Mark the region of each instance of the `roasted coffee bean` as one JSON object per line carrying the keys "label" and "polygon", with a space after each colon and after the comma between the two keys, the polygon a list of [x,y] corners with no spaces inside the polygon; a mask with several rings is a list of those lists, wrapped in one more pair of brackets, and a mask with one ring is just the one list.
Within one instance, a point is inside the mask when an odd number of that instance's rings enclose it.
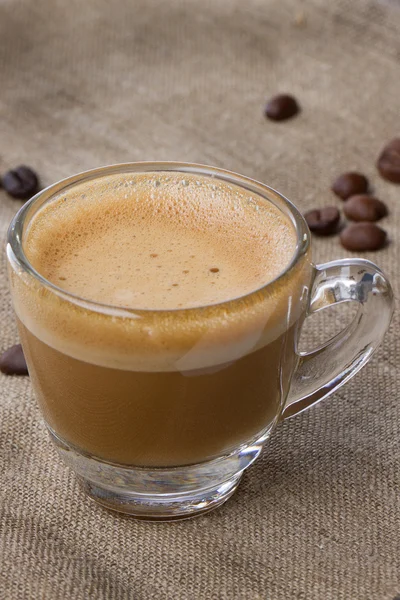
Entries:
{"label": "roasted coffee bean", "polygon": [[312,232],[318,235],[325,236],[330,235],[336,232],[340,219],[340,212],[335,206],[328,206],[323,208],[308,211],[304,216],[309,227]]}
{"label": "roasted coffee bean", "polygon": [[400,138],[396,138],[392,140],[385,146],[380,155],[377,162],[377,167],[380,174],[384,179],[396,183],[400,183]]}
{"label": "roasted coffee bean", "polygon": [[0,357],[0,371],[8,375],[27,375],[28,373],[27,365],[25,359],[21,344],[18,344],[11,347],[3,353]]}
{"label": "roasted coffee bean", "polygon": [[34,195],[39,189],[39,184],[38,177],[34,171],[30,168],[23,165],[7,172],[2,179],[2,184],[7,193],[13,197],[20,199],[28,199]]}
{"label": "roasted coffee bean", "polygon": [[332,186],[332,191],[338,196],[342,199],[345,200],[351,196],[357,194],[361,194],[367,192],[368,188],[368,182],[367,178],[363,175],[359,173],[355,172],[349,172],[341,175],[335,180]]}
{"label": "roasted coffee bean", "polygon": [[377,221],[386,216],[388,212],[386,205],[376,197],[363,194],[351,196],[348,200],[345,201],[343,209],[345,215],[349,220],[358,221],[367,221],[372,222]]}
{"label": "roasted coffee bean", "polygon": [[387,236],[386,232],[375,224],[368,222],[360,222],[349,225],[340,235],[340,239],[342,246],[348,250],[358,252],[380,250],[385,244]]}
{"label": "roasted coffee bean", "polygon": [[300,110],[299,104],[294,97],[286,94],[281,94],[273,97],[269,100],[267,104],[265,109],[265,113],[266,117],[272,120],[277,121],[286,120],[296,115]]}

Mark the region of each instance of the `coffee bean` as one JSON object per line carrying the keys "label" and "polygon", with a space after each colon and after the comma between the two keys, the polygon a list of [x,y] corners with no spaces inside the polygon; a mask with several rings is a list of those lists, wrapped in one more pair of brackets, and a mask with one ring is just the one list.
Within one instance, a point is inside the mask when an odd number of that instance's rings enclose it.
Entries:
{"label": "coffee bean", "polygon": [[380,155],[377,162],[377,167],[381,176],[385,179],[395,183],[400,183],[400,138],[396,138],[392,140],[385,146]]}
{"label": "coffee bean", "polygon": [[265,111],[265,115],[270,119],[276,121],[286,120],[296,115],[300,110],[300,108],[295,98],[292,96],[285,94],[281,94],[273,97],[269,100],[266,106]]}
{"label": "coffee bean", "polygon": [[38,191],[39,185],[38,177],[34,171],[28,167],[21,165],[15,169],[8,171],[2,179],[2,184],[7,193],[15,198],[22,199],[28,199],[34,195]]}
{"label": "coffee bean", "polygon": [[357,194],[362,194],[368,191],[368,182],[367,178],[363,175],[359,173],[355,172],[348,172],[339,176],[334,182],[332,186],[332,191],[338,196],[342,199],[345,200],[351,196]]}
{"label": "coffee bean", "polygon": [[335,206],[328,206],[321,209],[317,209],[311,210],[305,213],[304,217],[311,231],[318,235],[325,236],[330,235],[336,232],[340,219],[340,212]]}
{"label": "coffee bean", "polygon": [[380,249],[385,245],[387,235],[385,231],[373,223],[367,222],[360,222],[349,225],[340,235],[340,239],[342,246],[348,250],[360,252],[367,251],[372,251]]}
{"label": "coffee bean", "polygon": [[363,194],[351,196],[349,199],[345,201],[343,210],[345,215],[349,220],[358,221],[367,221],[372,222],[377,221],[386,216],[388,212],[386,205],[381,201],[375,197]]}
{"label": "coffee bean", "polygon": [[28,373],[27,367],[24,355],[21,344],[18,344],[11,347],[3,353],[0,357],[0,371],[8,375],[27,375]]}

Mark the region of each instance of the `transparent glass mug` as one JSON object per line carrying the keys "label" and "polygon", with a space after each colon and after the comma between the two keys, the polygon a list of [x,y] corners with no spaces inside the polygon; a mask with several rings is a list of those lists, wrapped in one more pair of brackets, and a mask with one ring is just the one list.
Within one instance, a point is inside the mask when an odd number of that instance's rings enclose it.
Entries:
{"label": "transparent glass mug", "polygon": [[[278,421],[299,413],[333,392],[353,376],[370,358],[389,326],[393,308],[393,296],[390,284],[380,269],[369,261],[356,258],[339,260],[316,266],[311,261],[310,234],[306,222],[294,205],[268,186],[224,170],[199,165],[169,162],[165,163],[134,163],[100,168],[71,177],[44,190],[23,206],[11,223],[8,235],[7,253],[12,297],[32,384],[51,437],[63,459],[77,475],[90,497],[108,508],[148,519],[171,519],[189,517],[219,506],[233,494],[244,471],[258,456]],[[70,294],[43,278],[30,263],[24,252],[24,237],[38,211],[60,197],[84,203],[85,194],[94,193],[105,180],[127,186],[138,173],[154,177],[157,173],[203,177],[255,195],[260,203],[270,202],[291,219],[297,237],[296,250],[290,263],[276,279],[249,294],[216,305],[172,310],[138,310],[105,305]],[[297,352],[300,329],[307,316],[331,305],[349,301],[358,302],[358,310],[351,324],[323,346],[310,353]],[[145,360],[148,354],[158,356],[159,367],[150,369]],[[91,359],[82,361],[82,347]]]}

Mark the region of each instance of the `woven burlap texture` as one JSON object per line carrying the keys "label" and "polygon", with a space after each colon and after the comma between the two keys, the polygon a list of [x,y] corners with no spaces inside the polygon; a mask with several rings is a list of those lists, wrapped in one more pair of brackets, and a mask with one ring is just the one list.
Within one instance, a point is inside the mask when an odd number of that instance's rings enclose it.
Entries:
{"label": "woven burlap texture", "polygon": [[[182,160],[222,166],[271,184],[303,209],[339,202],[329,190],[332,179],[343,170],[357,168],[369,176],[377,195],[387,202],[391,214],[383,223],[391,238],[388,248],[367,256],[385,269],[398,293],[400,278],[400,187],[379,179],[374,163],[382,145],[400,131],[400,3],[395,0],[245,0],[83,0],[0,0],[0,172],[24,162],[39,170],[44,186],[68,175],[103,164],[141,160]],[[87,499],[50,444],[27,378],[0,376],[0,599],[243,600],[392,600],[400,591],[400,487],[399,320],[396,315],[384,344],[368,366],[339,392],[313,409],[279,426],[259,461],[247,472],[237,493],[223,508],[194,520],[163,524],[141,522],[105,511]],[[262,114],[266,98],[279,91],[295,93],[303,108],[301,115],[287,123],[268,123]],[[3,254],[0,279],[0,351],[17,341]],[[309,323],[303,339],[309,344],[324,340],[342,326],[341,310],[326,312]],[[336,238],[314,240],[314,261],[322,262],[347,255]],[[20,204],[0,190],[1,236]]]}

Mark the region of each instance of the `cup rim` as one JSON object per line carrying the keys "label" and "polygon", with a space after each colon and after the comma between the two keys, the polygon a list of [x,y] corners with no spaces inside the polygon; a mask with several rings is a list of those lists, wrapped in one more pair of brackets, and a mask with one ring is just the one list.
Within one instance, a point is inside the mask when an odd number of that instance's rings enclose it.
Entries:
{"label": "cup rim", "polygon": [[[63,299],[94,311],[113,315],[144,314],[188,313],[205,309],[215,308],[242,301],[265,290],[288,274],[297,264],[299,260],[308,251],[310,244],[310,232],[304,218],[294,204],[274,188],[249,177],[221,168],[201,164],[171,161],[143,161],[137,162],[120,163],[99,167],[81,172],[63,179],[47,187],[36,194],[22,206],[11,221],[7,234],[7,256],[40,284]],[[260,196],[271,202],[289,217],[296,231],[296,246],[290,262],[275,278],[244,294],[214,303],[191,307],[160,309],[152,309],[129,307],[121,307],[88,299],[63,289],[41,275],[31,264],[23,249],[24,225],[39,204],[39,208],[53,197],[77,185],[106,176],[127,173],[147,173],[163,172],[185,173],[208,177],[236,185]]]}

